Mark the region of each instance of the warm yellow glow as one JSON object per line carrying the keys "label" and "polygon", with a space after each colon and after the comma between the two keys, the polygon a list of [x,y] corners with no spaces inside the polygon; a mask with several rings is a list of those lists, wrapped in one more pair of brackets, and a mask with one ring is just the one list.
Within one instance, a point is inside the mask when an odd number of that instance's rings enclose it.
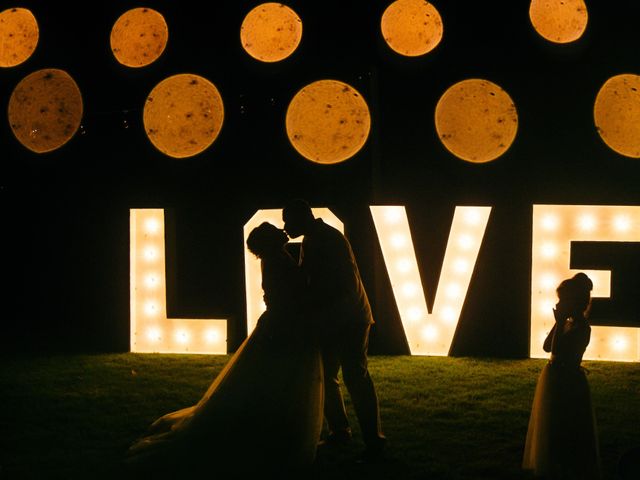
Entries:
{"label": "warm yellow glow", "polygon": [[324,164],[334,164],[342,162],[352,157],[365,145],[370,129],[370,115],[368,106],[359,92],[345,83],[335,80],[321,80],[310,84],[301,89],[290,102],[286,115],[286,128],[288,137],[294,148],[305,158],[314,162]]}
{"label": "warm yellow glow", "polygon": [[227,328],[226,320],[206,319],[177,319],[167,317],[166,295],[164,229],[164,209],[131,209],[130,215],[130,347],[132,352],[227,354],[226,342]]}
{"label": "warm yellow glow", "polygon": [[544,273],[540,275],[538,284],[541,289],[547,290],[551,290],[555,291],[555,289],[559,284],[561,280],[555,274],[551,273]]}
{"label": "warm yellow glow", "polygon": [[440,14],[432,4],[423,0],[397,0],[388,6],[382,16],[381,23],[381,30],[384,39],[391,49],[404,56],[418,56],[426,54],[435,48],[441,41],[443,34],[443,24]]}
{"label": "warm yellow glow", "polygon": [[582,0],[532,0],[529,9],[529,17],[536,31],[545,39],[555,43],[570,43],[580,38],[583,34],[587,26],[588,20],[588,13],[586,3]]}
{"label": "warm yellow glow", "polygon": [[558,219],[555,215],[549,214],[544,216],[541,220],[541,222],[542,228],[546,230],[551,231],[555,230],[558,226]]}
{"label": "warm yellow glow", "polygon": [[[394,295],[411,353],[415,355],[448,355],[469,286],[491,210],[491,207],[456,207],[443,262],[432,312],[428,311],[405,209],[401,206],[370,206],[372,215]],[[407,239],[406,246],[399,250],[393,240],[401,236]]]}
{"label": "warm yellow glow", "polygon": [[302,33],[302,22],[298,15],[289,7],[279,3],[264,3],[256,7],[249,12],[242,23],[240,34],[242,46],[249,55],[258,60],[265,62],[277,62],[290,56],[296,49],[301,41]]}
{"label": "warm yellow glow", "polygon": [[578,228],[585,232],[591,232],[595,230],[597,226],[597,219],[594,215],[588,214],[581,214],[578,219]]}
{"label": "warm yellow glow", "polygon": [[191,157],[207,149],[216,139],[221,129],[224,116],[224,110],[222,98],[217,88],[205,78],[191,74],[180,74],[165,79],[155,87],[147,98],[144,109],[143,120],[147,136],[156,148],[166,155],[176,158]]}
{"label": "warm yellow glow", "polygon": [[401,286],[402,295],[408,298],[412,298],[416,296],[419,290],[419,288],[416,284],[411,282],[408,282]]}
{"label": "warm yellow glow", "polygon": [[21,144],[30,150],[37,153],[44,153],[60,148],[70,140],[79,128],[83,113],[83,104],[80,91],[75,81],[64,71],[56,69],[43,69],[30,74],[18,83],[10,97],[8,109],[8,118],[12,131]]}
{"label": "warm yellow glow", "polygon": [[[548,355],[542,348],[544,338],[554,324],[553,309],[557,300],[555,289],[561,280],[570,277],[577,272],[570,269],[571,241],[613,242],[640,242],[640,207],[630,206],[583,206],[561,205],[534,205],[533,210],[531,325],[531,337],[530,353],[531,357],[544,358]],[[631,361],[640,361],[640,328],[593,326],[590,344],[585,353],[584,359]],[[607,270],[582,270],[591,278],[594,284],[592,296],[596,298],[609,298],[611,288],[611,272]],[[549,219],[553,219],[553,228],[549,228]]]}
{"label": "warm yellow glow", "polygon": [[[265,305],[263,299],[263,292],[261,284],[262,278],[260,260],[246,248],[246,241],[251,231],[264,222],[269,222],[279,228],[283,228],[282,213],[282,209],[263,209],[257,211],[248,221],[244,226],[244,237],[245,253],[244,257],[245,263],[245,280],[246,296],[247,318],[247,330],[249,335],[252,332],[256,325],[258,319],[265,310]],[[312,208],[315,218],[322,218],[326,223],[343,232],[344,228],[343,224],[328,208]]]}
{"label": "warm yellow glow", "polygon": [[39,30],[37,22],[31,11],[24,8],[11,8],[0,12],[0,67],[12,67],[21,64],[31,57],[37,45],[39,37]]}
{"label": "warm yellow glow", "polygon": [[445,147],[458,158],[474,163],[484,163],[494,160],[506,152],[516,137],[518,118],[515,105],[509,95],[499,86],[487,80],[477,79],[468,79],[451,86],[438,101],[435,112],[435,125],[440,139]]}
{"label": "warm yellow glow", "polygon": [[594,106],[594,119],[596,128],[603,141],[613,150],[622,155],[633,158],[640,158],[640,76],[633,74],[622,74],[610,78],[605,82],[597,94]]}
{"label": "warm yellow glow", "polygon": [[164,51],[168,38],[168,28],[164,17],[158,12],[149,8],[134,8],[121,15],[113,26],[110,37],[111,49],[118,62],[129,67],[144,67],[156,61]]}
{"label": "warm yellow glow", "polygon": [[630,229],[632,225],[630,217],[627,215],[622,215],[624,214],[620,215],[619,215],[614,218],[614,227],[617,231],[621,232],[625,232],[629,230]]}

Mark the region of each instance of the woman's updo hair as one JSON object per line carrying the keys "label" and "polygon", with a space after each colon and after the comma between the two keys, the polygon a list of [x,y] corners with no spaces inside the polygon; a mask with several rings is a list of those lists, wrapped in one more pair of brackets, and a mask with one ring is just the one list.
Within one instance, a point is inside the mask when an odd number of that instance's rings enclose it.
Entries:
{"label": "woman's updo hair", "polygon": [[247,247],[255,256],[262,258],[264,254],[281,248],[284,243],[286,243],[286,239],[282,231],[269,222],[264,222],[251,231],[247,239]]}
{"label": "woman's updo hair", "polygon": [[591,301],[590,293],[593,288],[593,284],[590,278],[584,273],[580,272],[572,277],[561,282],[556,291],[559,299],[568,301],[573,304],[583,313],[587,311]]}

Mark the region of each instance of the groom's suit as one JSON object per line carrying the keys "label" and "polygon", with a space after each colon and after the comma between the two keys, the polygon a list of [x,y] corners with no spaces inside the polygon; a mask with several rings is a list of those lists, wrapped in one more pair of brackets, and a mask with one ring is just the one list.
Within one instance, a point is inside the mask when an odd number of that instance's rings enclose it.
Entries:
{"label": "groom's suit", "polygon": [[368,371],[367,360],[368,340],[370,327],[374,322],[370,306],[351,247],[347,239],[339,231],[324,223],[322,219],[315,219],[313,226],[304,236],[300,254],[300,264],[307,278],[310,294],[311,309],[317,320],[321,337],[325,384],[325,415],[331,432],[344,432],[350,429],[338,380],[338,373],[341,366],[345,384],[350,394],[366,446],[376,448],[383,439],[381,428],[377,395]]}

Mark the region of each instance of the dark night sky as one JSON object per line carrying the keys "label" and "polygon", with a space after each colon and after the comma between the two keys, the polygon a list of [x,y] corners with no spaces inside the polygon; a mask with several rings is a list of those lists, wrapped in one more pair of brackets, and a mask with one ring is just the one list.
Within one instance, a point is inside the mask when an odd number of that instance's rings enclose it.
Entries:
{"label": "dark night sky", "polygon": [[[293,57],[276,64],[260,64],[241,50],[238,29],[246,12],[261,2],[229,0],[203,3],[192,0],[146,2],[145,6],[161,11],[169,26],[169,43],[161,58],[149,67],[133,70],[117,64],[109,49],[109,33],[114,21],[126,10],[141,5],[127,1],[101,2],[79,16],[72,9],[75,2],[22,2],[39,20],[40,42],[33,57],[20,66],[0,71],[0,103],[4,113],[14,86],[26,75],[41,68],[63,68],[78,82],[85,108],[81,131],[62,149],[39,156],[28,151],[14,139],[5,116],[0,125],[0,207],[2,211],[2,262],[5,281],[2,322],[7,347],[120,351],[128,349],[128,209],[150,207],[167,209],[175,237],[168,244],[170,316],[229,319],[230,346],[234,348],[245,334],[242,226],[258,208],[280,208],[288,198],[303,196],[316,206],[330,206],[345,223],[372,300],[377,322],[371,341],[371,353],[407,353],[402,331],[367,206],[374,204],[406,205],[426,292],[434,293],[453,210],[456,205],[492,205],[493,210],[451,353],[458,355],[526,356],[528,352],[532,205],[536,203],[640,205],[640,161],[617,155],[602,142],[593,125],[593,102],[602,83],[615,74],[640,72],[637,29],[640,7],[635,1],[588,1],[589,23],[585,36],[573,45],[554,45],[539,37],[528,21],[528,1],[433,1],[444,21],[444,40],[434,51],[422,58],[402,58],[388,49],[379,32],[379,18],[390,1],[287,1],[303,20],[303,40]],[[365,148],[344,164],[320,167],[301,158],[285,138],[284,119],[289,100],[302,86],[327,77],[348,83],[363,94],[372,112],[372,130]],[[515,102],[519,119],[518,135],[507,153],[490,164],[474,165],[455,158],[442,146],[435,131],[433,113],[439,97],[452,84],[468,78],[484,78],[502,86]],[[177,73],[196,73],[212,81],[222,93],[226,113],[222,132],[212,147],[196,157],[177,161],[159,153],[143,134],[142,109],[146,96],[160,80]],[[640,325],[634,304],[640,260],[638,243],[579,245],[572,260],[575,268],[601,267],[613,270],[613,299],[596,301],[595,323],[618,317],[621,325]]]}

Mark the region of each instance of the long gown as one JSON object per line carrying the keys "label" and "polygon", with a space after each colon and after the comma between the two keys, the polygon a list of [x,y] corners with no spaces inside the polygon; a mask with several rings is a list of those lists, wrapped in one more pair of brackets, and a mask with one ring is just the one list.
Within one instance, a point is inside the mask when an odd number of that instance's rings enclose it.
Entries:
{"label": "long gown", "polygon": [[576,322],[568,318],[562,331],[557,333],[555,351],[541,373],[536,386],[524,451],[523,469],[532,470],[535,475],[551,479],[563,479],[581,480],[600,479],[600,462],[596,426],[589,385],[584,370],[580,366],[581,360],[590,338],[590,327],[586,321]]}
{"label": "long gown", "polygon": [[153,423],[146,434],[130,447],[125,462],[133,472],[150,471],[163,474],[170,478],[201,477],[201,473],[226,475],[273,471],[284,472],[303,468],[314,461],[323,421],[323,380],[321,359],[313,328],[305,322],[306,317],[301,310],[302,284],[297,267],[291,257],[284,252],[278,256],[262,260],[264,298],[267,309],[260,318],[254,331],[241,345],[196,405],[164,415]]}

